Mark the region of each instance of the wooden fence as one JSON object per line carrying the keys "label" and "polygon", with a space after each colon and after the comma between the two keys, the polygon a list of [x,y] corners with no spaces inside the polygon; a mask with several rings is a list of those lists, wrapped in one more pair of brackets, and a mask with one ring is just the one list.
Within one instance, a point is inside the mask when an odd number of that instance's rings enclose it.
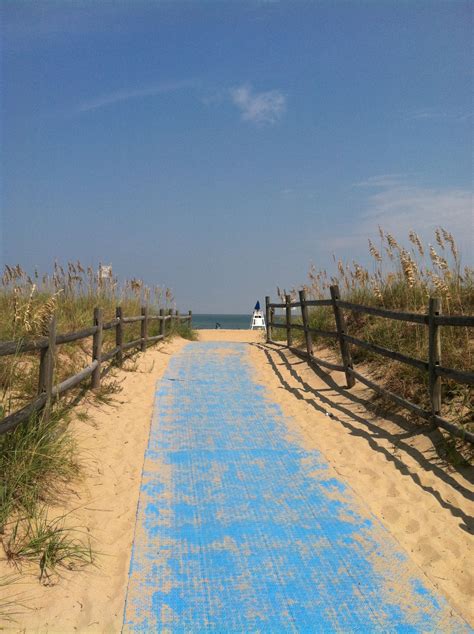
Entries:
{"label": "wooden fence", "polygon": [[[357,380],[406,409],[448,431],[455,436],[474,443],[474,433],[463,429],[441,416],[441,381],[443,377],[460,383],[474,385],[474,373],[447,368],[441,365],[441,345],[440,326],[474,326],[474,316],[442,316],[440,299],[434,298],[429,299],[429,310],[427,314],[408,313],[366,306],[341,300],[338,286],[330,286],[330,298],[321,300],[307,300],[305,290],[299,291],[299,302],[292,302],[289,295],[285,295],[285,303],[271,303],[270,298],[266,296],[267,341],[273,343],[272,338],[272,328],[286,328],[287,346],[297,355],[306,359],[309,364],[346,373],[347,388],[352,387]],[[429,330],[429,352],[427,361],[417,359],[349,335],[346,331],[344,310],[412,323],[426,325]],[[382,387],[364,376],[353,367],[350,345],[354,345],[369,351],[411,366],[429,374],[429,394],[431,406],[429,411]],[[342,361],[340,365],[315,357],[313,350],[313,336],[338,340]],[[333,307],[336,329],[332,332],[309,327],[309,307]],[[306,352],[294,347],[292,336],[294,329],[304,333]],[[301,307],[302,324],[292,323],[291,308]],[[285,309],[285,323],[274,323],[274,312],[276,308]]]}
{"label": "wooden fence", "polygon": [[[21,409],[7,416],[0,421],[0,435],[13,429],[23,422],[28,420],[33,413],[43,410],[48,415],[54,399],[76,386],[90,376],[91,380],[90,386],[93,390],[99,388],[104,371],[103,366],[106,362],[114,360],[117,365],[121,365],[126,351],[137,348],[144,352],[149,345],[164,339],[169,333],[175,323],[187,320],[192,327],[192,312],[181,316],[178,311],[160,309],[159,315],[149,314],[148,307],[142,307],[141,315],[125,317],[122,312],[122,307],[117,306],[115,319],[107,322],[103,322],[103,313],[101,308],[95,308],[93,314],[93,325],[80,331],[63,334],[56,334],[56,316],[52,317],[48,330],[48,335],[34,341],[16,341],[0,342],[0,356],[17,355],[22,353],[39,351],[39,376],[37,397]],[[54,371],[56,360],[56,349],[58,345],[82,340],[92,336],[92,359],[90,364],[79,372],[54,386]],[[124,343],[124,329],[127,324],[140,322],[140,338]],[[103,332],[115,329],[115,348],[106,352],[102,351]],[[149,336],[149,323],[155,320],[160,322],[159,335]]]}

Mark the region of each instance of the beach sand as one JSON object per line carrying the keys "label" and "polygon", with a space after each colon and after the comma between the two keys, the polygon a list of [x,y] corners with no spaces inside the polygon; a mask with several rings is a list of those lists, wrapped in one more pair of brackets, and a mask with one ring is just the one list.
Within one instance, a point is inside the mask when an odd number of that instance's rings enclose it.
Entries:
{"label": "beach sand", "polygon": [[[377,418],[367,407],[367,390],[358,384],[349,392],[337,387],[345,385],[342,373],[317,374],[300,359],[279,346],[265,345],[262,331],[200,330],[199,335],[201,341],[238,341],[248,343],[256,380],[266,387],[268,397],[277,402],[290,420],[289,433],[308,449],[318,449],[374,515],[380,519],[406,552],[459,613],[473,625],[472,532],[473,499],[472,472],[447,466],[438,454],[435,444],[441,439],[438,431],[423,435],[404,417]],[[85,478],[70,499],[72,525],[87,526],[99,555],[96,567],[77,572],[67,572],[56,586],[42,587],[33,576],[24,575],[22,584],[13,589],[22,593],[31,609],[17,617],[17,624],[5,625],[6,630],[20,632],[120,632],[121,628],[143,459],[148,437],[156,381],[162,376],[170,356],[187,343],[179,338],[138,356],[135,372],[118,371],[117,380],[122,381],[122,391],[114,396],[114,405],[88,406],[90,421],[72,423],[81,447]],[[12,570],[0,562],[0,575]]]}
{"label": "beach sand", "polygon": [[235,342],[255,343],[259,342],[263,343],[265,340],[265,334],[263,330],[241,330],[209,329],[203,329],[198,331],[200,341],[212,341]]}

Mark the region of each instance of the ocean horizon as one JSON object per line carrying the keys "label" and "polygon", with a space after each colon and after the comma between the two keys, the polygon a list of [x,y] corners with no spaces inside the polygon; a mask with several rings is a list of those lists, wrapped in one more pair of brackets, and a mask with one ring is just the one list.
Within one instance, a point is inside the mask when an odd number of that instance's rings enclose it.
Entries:
{"label": "ocean horizon", "polygon": [[252,314],[193,314],[192,324],[194,329],[216,329],[216,324],[223,329],[250,329]]}

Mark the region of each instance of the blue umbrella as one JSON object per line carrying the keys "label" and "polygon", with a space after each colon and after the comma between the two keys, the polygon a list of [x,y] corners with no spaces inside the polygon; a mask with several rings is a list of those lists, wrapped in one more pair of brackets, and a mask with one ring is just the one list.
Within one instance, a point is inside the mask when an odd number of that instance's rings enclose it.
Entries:
{"label": "blue umbrella", "polygon": [[255,306],[254,310],[260,310],[260,304],[258,300]]}

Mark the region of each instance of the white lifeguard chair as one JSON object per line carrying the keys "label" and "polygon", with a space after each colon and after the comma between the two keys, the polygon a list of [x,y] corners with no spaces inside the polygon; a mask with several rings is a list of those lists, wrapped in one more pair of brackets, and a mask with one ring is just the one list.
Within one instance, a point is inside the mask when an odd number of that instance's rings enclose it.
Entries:
{"label": "white lifeguard chair", "polygon": [[250,329],[252,330],[256,328],[262,328],[266,330],[265,320],[263,312],[261,309],[259,301],[257,301],[253,313],[251,321],[251,325]]}

